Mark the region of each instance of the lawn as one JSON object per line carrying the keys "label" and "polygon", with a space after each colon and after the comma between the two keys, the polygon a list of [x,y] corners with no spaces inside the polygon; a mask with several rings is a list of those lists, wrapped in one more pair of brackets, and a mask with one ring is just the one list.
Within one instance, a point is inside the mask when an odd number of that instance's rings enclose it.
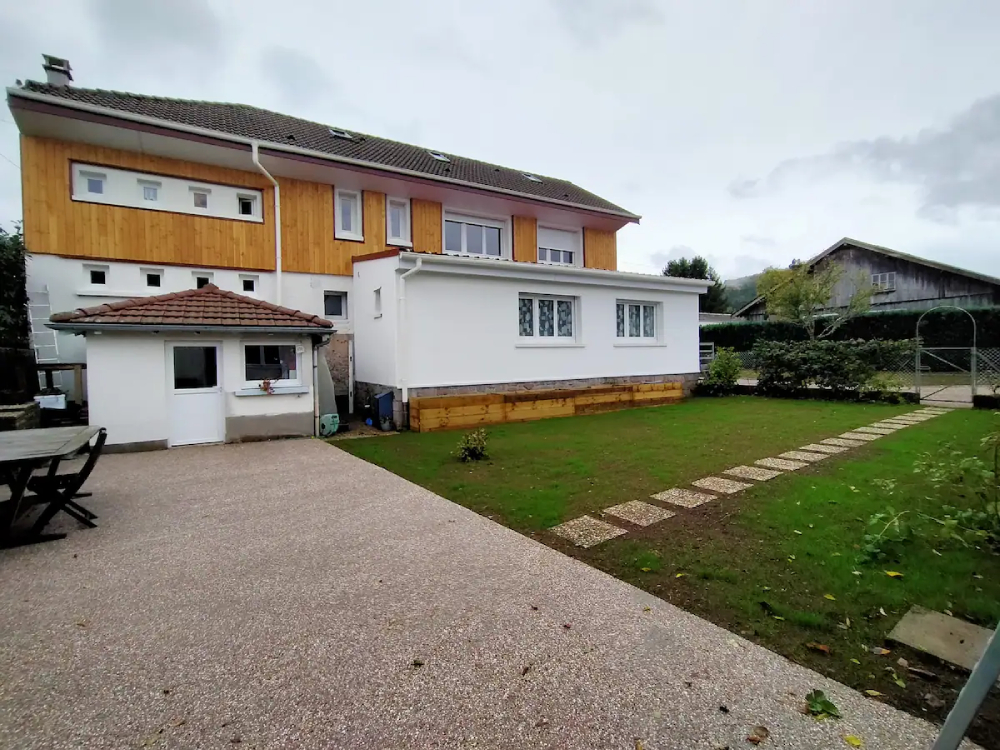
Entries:
{"label": "lawn", "polygon": [[[941,498],[932,499],[925,475],[913,473],[914,461],[948,442],[970,453],[979,452],[979,440],[999,419],[989,412],[957,411],[904,429],[846,453],[694,509],[677,509],[677,516],[643,529],[609,518],[630,533],[590,549],[576,547],[545,529],[566,520],[632,499],[646,500],[652,493],[837,434],[916,407],[741,398],[695,399],[677,405],[489,428],[490,461],[465,465],[452,455],[461,432],[414,434],[338,443],[343,448],[818,671],[925,718],[943,719],[966,676],[918,653],[884,641],[888,633],[913,603],[994,628],[1000,616],[1000,558],[982,550],[918,539],[878,564],[860,562],[860,550],[870,517],[891,505],[910,514],[941,515]],[[991,698],[971,736],[986,747],[1000,748],[1000,698]],[[900,657],[937,675],[933,683],[912,677],[896,660]],[[895,480],[891,495],[874,480]],[[872,647],[891,648],[891,654],[875,655]]]}

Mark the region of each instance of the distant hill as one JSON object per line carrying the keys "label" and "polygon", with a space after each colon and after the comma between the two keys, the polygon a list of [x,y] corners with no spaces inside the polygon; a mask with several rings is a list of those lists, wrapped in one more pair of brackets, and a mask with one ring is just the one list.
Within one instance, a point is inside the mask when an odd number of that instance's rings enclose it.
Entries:
{"label": "distant hill", "polygon": [[727,304],[730,312],[734,312],[740,309],[751,301],[756,298],[756,282],[759,274],[751,275],[725,280]]}

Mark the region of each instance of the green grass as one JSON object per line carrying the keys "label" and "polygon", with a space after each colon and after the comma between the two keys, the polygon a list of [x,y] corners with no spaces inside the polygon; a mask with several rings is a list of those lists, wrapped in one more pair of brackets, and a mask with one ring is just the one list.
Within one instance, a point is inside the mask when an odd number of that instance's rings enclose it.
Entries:
{"label": "green grass", "polygon": [[376,439],[337,442],[337,446],[526,534],[543,530],[569,519],[632,499],[644,499],[655,492],[681,485],[729,467],[788,450],[908,410],[913,407],[776,400],[746,397],[726,399],[695,399],[676,405],[489,427],[489,461],[465,464],[455,460],[454,451],[462,432],[410,433]]}

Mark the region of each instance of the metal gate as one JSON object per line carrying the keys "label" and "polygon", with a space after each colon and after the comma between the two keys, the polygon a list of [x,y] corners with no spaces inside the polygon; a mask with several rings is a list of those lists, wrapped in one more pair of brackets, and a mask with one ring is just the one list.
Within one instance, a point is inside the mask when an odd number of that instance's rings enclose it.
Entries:
{"label": "metal gate", "polygon": [[967,403],[971,403],[976,392],[978,356],[975,347],[919,347],[916,354],[915,387],[920,396],[921,401]]}

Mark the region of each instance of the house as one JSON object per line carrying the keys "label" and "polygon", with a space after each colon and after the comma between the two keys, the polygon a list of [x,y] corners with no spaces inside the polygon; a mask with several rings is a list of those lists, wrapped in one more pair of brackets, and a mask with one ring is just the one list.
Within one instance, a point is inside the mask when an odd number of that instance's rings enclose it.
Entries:
{"label": "house", "polygon": [[[876,289],[871,299],[871,310],[927,310],[940,305],[948,305],[966,308],[1000,305],[1000,279],[845,237],[807,262],[810,268],[830,261],[844,266],[845,272],[836,286],[828,306],[831,310],[846,306],[856,289],[859,278]],[[766,320],[766,306],[763,297],[758,297],[733,314],[734,319]]]}
{"label": "house", "polygon": [[40,360],[88,363],[88,389],[96,376],[88,353],[97,336],[46,324],[53,313],[212,286],[331,322],[317,362],[318,379],[332,378],[343,411],[386,389],[395,393],[396,422],[405,426],[411,393],[443,395],[536,388],[575,388],[593,384],[693,382],[698,374],[698,297],[708,282],[617,272],[617,231],[640,217],[567,181],[486,163],[242,105],[173,99],[76,87],[67,61],[46,57],[47,83],[32,82],[6,89],[10,110],[20,132],[25,235],[34,344]]}

